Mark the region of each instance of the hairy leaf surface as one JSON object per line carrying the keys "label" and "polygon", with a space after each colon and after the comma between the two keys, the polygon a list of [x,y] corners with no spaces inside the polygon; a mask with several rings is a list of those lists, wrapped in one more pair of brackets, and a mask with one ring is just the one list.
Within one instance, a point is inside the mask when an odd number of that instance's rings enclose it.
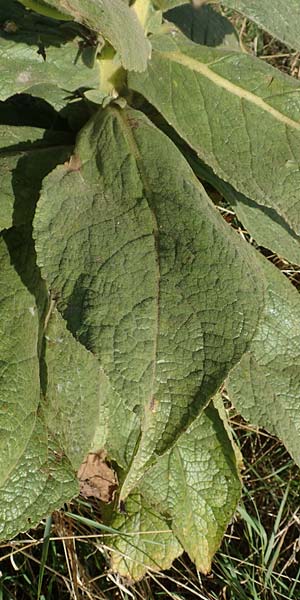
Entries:
{"label": "hairy leaf surface", "polygon": [[264,269],[267,292],[265,309],[262,314],[258,328],[251,343],[249,350],[229,375],[227,385],[230,397],[235,405],[244,417],[252,423],[264,427],[281,439],[296,462],[300,464],[300,364],[300,307],[299,294],[285,278],[271,265],[266,260],[261,260]]}
{"label": "hairy leaf surface", "polygon": [[39,359],[38,352],[40,336],[39,325],[45,297],[35,264],[31,245],[24,241],[24,235],[11,231],[0,238],[1,273],[0,292],[2,313],[1,326],[1,364],[0,387],[1,402],[0,423],[1,438],[0,443],[0,497],[1,501],[0,518],[0,534],[2,538],[10,537],[36,523],[51,510],[58,507],[77,492],[77,486],[69,460],[64,459],[57,465],[55,460],[56,442],[48,438],[46,425],[38,413],[40,397]]}
{"label": "hairy leaf surface", "polygon": [[151,48],[150,44],[146,37],[134,11],[122,0],[99,0],[95,2],[92,0],[73,0],[71,4],[68,0],[45,0],[46,4],[56,8],[62,12],[72,16],[75,21],[83,24],[93,31],[101,33],[119,53],[122,64],[127,70],[141,71],[145,70],[148,60],[150,56]]}
{"label": "hairy leaf surface", "polygon": [[299,236],[300,230],[299,190],[300,186],[299,150],[300,146],[300,110],[299,83],[256,59],[245,54],[207,48],[193,43],[176,31],[153,38],[153,57],[145,74],[129,74],[129,85],[146,97],[207,164],[223,179],[230,182],[233,187],[259,204],[274,209]]}
{"label": "hairy leaf surface", "polygon": [[[38,262],[49,285],[60,293],[58,307],[63,313],[72,332],[98,357],[116,392],[132,416],[133,434],[141,436],[123,491],[124,496],[135,486],[146,466],[167,449],[186,426],[206,404],[231,368],[244,352],[255,326],[262,297],[260,282],[253,271],[252,258],[247,247],[226,225],[210,203],[204,191],[176,147],[139,112],[108,110],[93,118],[79,136],[74,156],[69,165],[57,167],[45,180],[34,223]],[[111,428],[121,431],[123,423],[111,421]],[[136,416],[140,427],[136,433]]]}
{"label": "hairy leaf surface", "polygon": [[[1,236],[0,243],[1,280],[0,285],[1,311],[2,315],[1,324],[1,373],[0,377],[1,395],[1,413],[0,420],[1,424],[0,453],[2,457],[0,464],[0,482],[2,486],[16,463],[22,455],[30,439],[35,427],[37,409],[40,398],[39,363],[37,352],[39,327],[39,318],[36,308],[35,298],[25,286],[20,276],[12,264],[9,250],[5,236]],[[32,266],[32,258],[29,252],[28,261],[28,267]],[[33,284],[37,281],[33,273]],[[12,302],[14,306],[14,311],[11,310]]]}

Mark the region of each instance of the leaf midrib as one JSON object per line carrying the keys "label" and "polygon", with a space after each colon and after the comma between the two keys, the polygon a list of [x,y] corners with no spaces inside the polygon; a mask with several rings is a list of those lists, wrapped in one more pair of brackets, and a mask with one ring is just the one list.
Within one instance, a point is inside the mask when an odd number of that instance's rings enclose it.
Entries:
{"label": "leaf midrib", "polygon": [[129,122],[124,110],[120,111],[116,109],[111,109],[113,114],[116,116],[119,121],[126,140],[135,159],[137,167],[145,192],[145,196],[153,224],[154,249],[156,257],[155,264],[156,262],[157,285],[156,296],[157,300],[156,305],[156,317],[155,321],[156,327],[154,334],[153,360],[152,375],[152,379],[148,403],[144,406],[148,406],[153,396],[155,387],[157,364],[157,354],[160,318],[160,304],[159,300],[160,296],[160,283],[161,277],[159,255],[159,230],[156,216],[148,200],[147,195],[151,193],[150,187],[148,183],[146,175],[142,167],[143,160],[136,142]]}
{"label": "leaf midrib", "polygon": [[208,79],[218,87],[220,87],[229,93],[240,99],[248,102],[267,113],[275,119],[283,124],[299,131],[300,131],[300,123],[285,115],[270,105],[261,98],[250,91],[238,86],[227,79],[216,73],[205,64],[197,60],[178,51],[172,52],[166,52],[155,50],[155,54],[159,54],[163,58],[186,67],[192,71],[198,73]]}

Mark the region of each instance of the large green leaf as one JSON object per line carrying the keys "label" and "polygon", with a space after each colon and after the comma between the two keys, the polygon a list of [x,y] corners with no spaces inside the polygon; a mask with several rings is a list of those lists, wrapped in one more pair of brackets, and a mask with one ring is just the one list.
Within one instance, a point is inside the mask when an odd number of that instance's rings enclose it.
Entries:
{"label": "large green leaf", "polygon": [[72,148],[64,144],[68,141],[68,135],[64,132],[48,132],[39,128],[10,126],[0,126],[0,175],[1,179],[0,200],[1,205],[0,224],[0,230],[11,227],[13,224],[17,226],[27,223],[31,223],[43,178],[59,163],[63,163],[69,158]]}
{"label": "large green leaf", "polygon": [[229,8],[236,10],[243,14],[256,23],[262,28],[266,30],[286,44],[300,51],[299,29],[300,17],[300,5],[299,0],[290,0],[287,2],[283,0],[222,0],[222,5]]}
{"label": "large green leaf", "polygon": [[121,576],[137,581],[143,577],[149,570],[158,571],[170,568],[172,563],[184,550],[172,532],[169,521],[160,514],[139,494],[136,493],[129,497],[126,503],[126,514],[117,514],[112,521],[112,526],[119,530],[119,535],[108,541],[111,551],[111,568]]}
{"label": "large green leaf", "polygon": [[48,93],[53,100],[53,86],[57,91],[59,108],[62,104],[64,96],[66,102],[71,93],[80,88],[98,87],[99,83],[99,70],[97,65],[87,67],[86,57],[88,53],[88,48],[84,49],[83,40],[70,30],[59,26],[51,20],[28,13],[22,6],[15,3],[9,3],[5,0],[0,0],[0,23],[14,23],[14,27],[3,26],[0,30],[0,100],[4,100],[14,94],[22,92],[33,93],[47,99]]}
{"label": "large green leaf", "polygon": [[240,496],[241,486],[237,469],[235,453],[217,409],[211,403],[206,409],[181,436],[171,450],[157,460],[156,465],[150,469],[142,481],[141,490],[147,499],[171,520],[171,528],[185,550],[200,571],[206,573],[210,570],[211,560],[220,544],[227,526],[234,512]]}
{"label": "large green leaf", "polygon": [[60,507],[78,493],[76,469],[91,446],[99,445],[103,442],[99,388],[99,368],[97,360],[66,331],[66,327],[61,317],[54,314],[49,322],[50,314],[47,310],[48,294],[35,263],[35,255],[29,229],[25,228],[12,229],[0,236],[0,291],[1,313],[0,360],[0,395],[1,399],[0,422],[0,539],[14,536],[19,532],[34,526],[51,511]]}
{"label": "large green leaf", "polygon": [[141,71],[145,70],[150,55],[151,49],[150,43],[146,38],[134,10],[130,9],[126,3],[122,0],[99,0],[95,3],[94,0],[73,0],[71,3],[65,0],[45,0],[45,4],[54,7],[64,13],[72,16],[74,20],[85,25],[93,31],[101,33],[105,39],[107,39],[120,55],[121,62],[125,69],[137,71]]}
{"label": "large green leaf", "polygon": [[237,216],[247,231],[255,240],[257,244],[271,250],[281,257],[285,258],[291,263],[300,264],[300,239],[279,215],[275,210],[260,205],[235,190],[230,184],[225,182],[216,176],[210,168],[199,160],[187,154],[188,159],[197,176],[209,182],[229,203],[234,210]]}
{"label": "large green leaf", "polygon": [[233,187],[259,204],[274,209],[299,236],[300,230],[300,185],[300,170],[299,166],[300,132],[299,116],[300,112],[299,83],[253,57],[244,54],[209,48],[194,44],[175,30],[153,38],[153,55],[147,71],[142,74],[129,74],[129,85],[142,94],[162,113],[165,118],[199,155],[223,179],[230,182]]}
{"label": "large green leaf", "polygon": [[122,492],[125,497],[157,454],[163,453],[209,400],[233,365],[237,362],[245,350],[256,323],[262,298],[260,279],[253,267],[253,258],[246,245],[227,226],[209,201],[204,191],[176,147],[140,113],[130,110],[109,109],[94,116],[79,136],[74,156],[69,165],[59,166],[45,179],[34,222],[38,262],[51,288],[59,293],[58,305],[75,336],[98,357],[117,396],[111,402],[111,429],[121,432],[124,425],[115,412],[120,400],[132,416],[133,437],[141,436]]}
{"label": "large green leaf", "polygon": [[263,258],[261,261],[264,269],[267,292],[265,308],[261,316],[260,322],[248,351],[232,371],[229,376],[227,384],[230,397],[237,408],[247,420],[254,424],[264,427],[281,439],[296,462],[300,465],[300,317],[300,307],[299,294],[285,278],[271,265]]}

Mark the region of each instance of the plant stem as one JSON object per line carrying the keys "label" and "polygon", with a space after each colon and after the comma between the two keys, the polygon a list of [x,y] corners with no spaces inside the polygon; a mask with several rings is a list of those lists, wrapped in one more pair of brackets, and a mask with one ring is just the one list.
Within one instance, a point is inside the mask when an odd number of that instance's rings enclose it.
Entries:
{"label": "plant stem", "polygon": [[136,0],[132,7],[144,29],[146,29],[146,26],[149,13],[150,5],[150,0]]}

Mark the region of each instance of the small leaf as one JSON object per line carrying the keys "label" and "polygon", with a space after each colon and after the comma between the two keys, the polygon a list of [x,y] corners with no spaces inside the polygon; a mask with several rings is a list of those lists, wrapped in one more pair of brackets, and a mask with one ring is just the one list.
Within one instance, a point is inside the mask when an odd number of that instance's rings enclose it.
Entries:
{"label": "small leaf", "polygon": [[298,160],[300,145],[300,114],[299,83],[253,57],[244,54],[209,48],[194,44],[177,31],[152,38],[153,55],[146,72],[142,74],[129,74],[129,86],[139,92],[160,111],[166,120],[214,171],[221,179],[228,181],[237,190],[261,205],[274,209],[296,234],[300,235],[300,165]]}
{"label": "small leaf", "polygon": [[111,549],[111,568],[121,576],[138,582],[149,570],[158,571],[170,568],[174,559],[182,554],[183,549],[174,535],[167,520],[153,509],[144,498],[137,493],[128,498],[126,505],[126,515],[122,514],[116,515],[111,524],[115,528],[119,530],[119,535],[110,539],[108,543]]}
{"label": "small leaf", "polygon": [[300,465],[300,341],[299,333],[300,321],[300,306],[299,295],[295,288],[280,274],[276,268],[261,257],[261,261],[265,275],[266,295],[265,308],[261,316],[260,322],[247,353],[230,373],[227,383],[228,392],[233,403],[245,418],[253,424],[265,428],[280,438],[298,465]]}
{"label": "small leaf", "polygon": [[71,3],[66,0],[45,0],[46,4],[55,8],[66,14],[71,15],[75,21],[83,24],[93,31],[101,33],[106,40],[108,40],[120,56],[121,62],[125,69],[136,71],[142,71],[146,69],[147,64],[151,51],[150,43],[146,38],[135,13],[123,0],[98,0],[96,3],[92,0],[73,0]]}
{"label": "small leaf", "polygon": [[171,450],[159,458],[155,466],[149,470],[143,479],[140,488],[146,499],[171,519],[172,530],[199,571],[206,573],[210,570],[212,558],[220,544],[227,526],[234,512],[240,496],[241,488],[234,449],[218,412],[212,403],[206,409],[179,438]]}
{"label": "small leaf", "polygon": [[243,14],[256,23],[260,27],[268,31],[276,38],[295,49],[300,50],[299,35],[300,9],[300,5],[298,0],[289,0],[289,2],[282,0],[263,1],[259,0],[222,0],[222,5],[235,10]]}
{"label": "small leaf", "polygon": [[115,471],[107,464],[105,451],[101,450],[101,451],[88,453],[81,465],[78,471],[78,477],[80,484],[80,492],[84,497],[89,498],[89,497],[96,498],[110,504],[118,486],[118,482]]}

